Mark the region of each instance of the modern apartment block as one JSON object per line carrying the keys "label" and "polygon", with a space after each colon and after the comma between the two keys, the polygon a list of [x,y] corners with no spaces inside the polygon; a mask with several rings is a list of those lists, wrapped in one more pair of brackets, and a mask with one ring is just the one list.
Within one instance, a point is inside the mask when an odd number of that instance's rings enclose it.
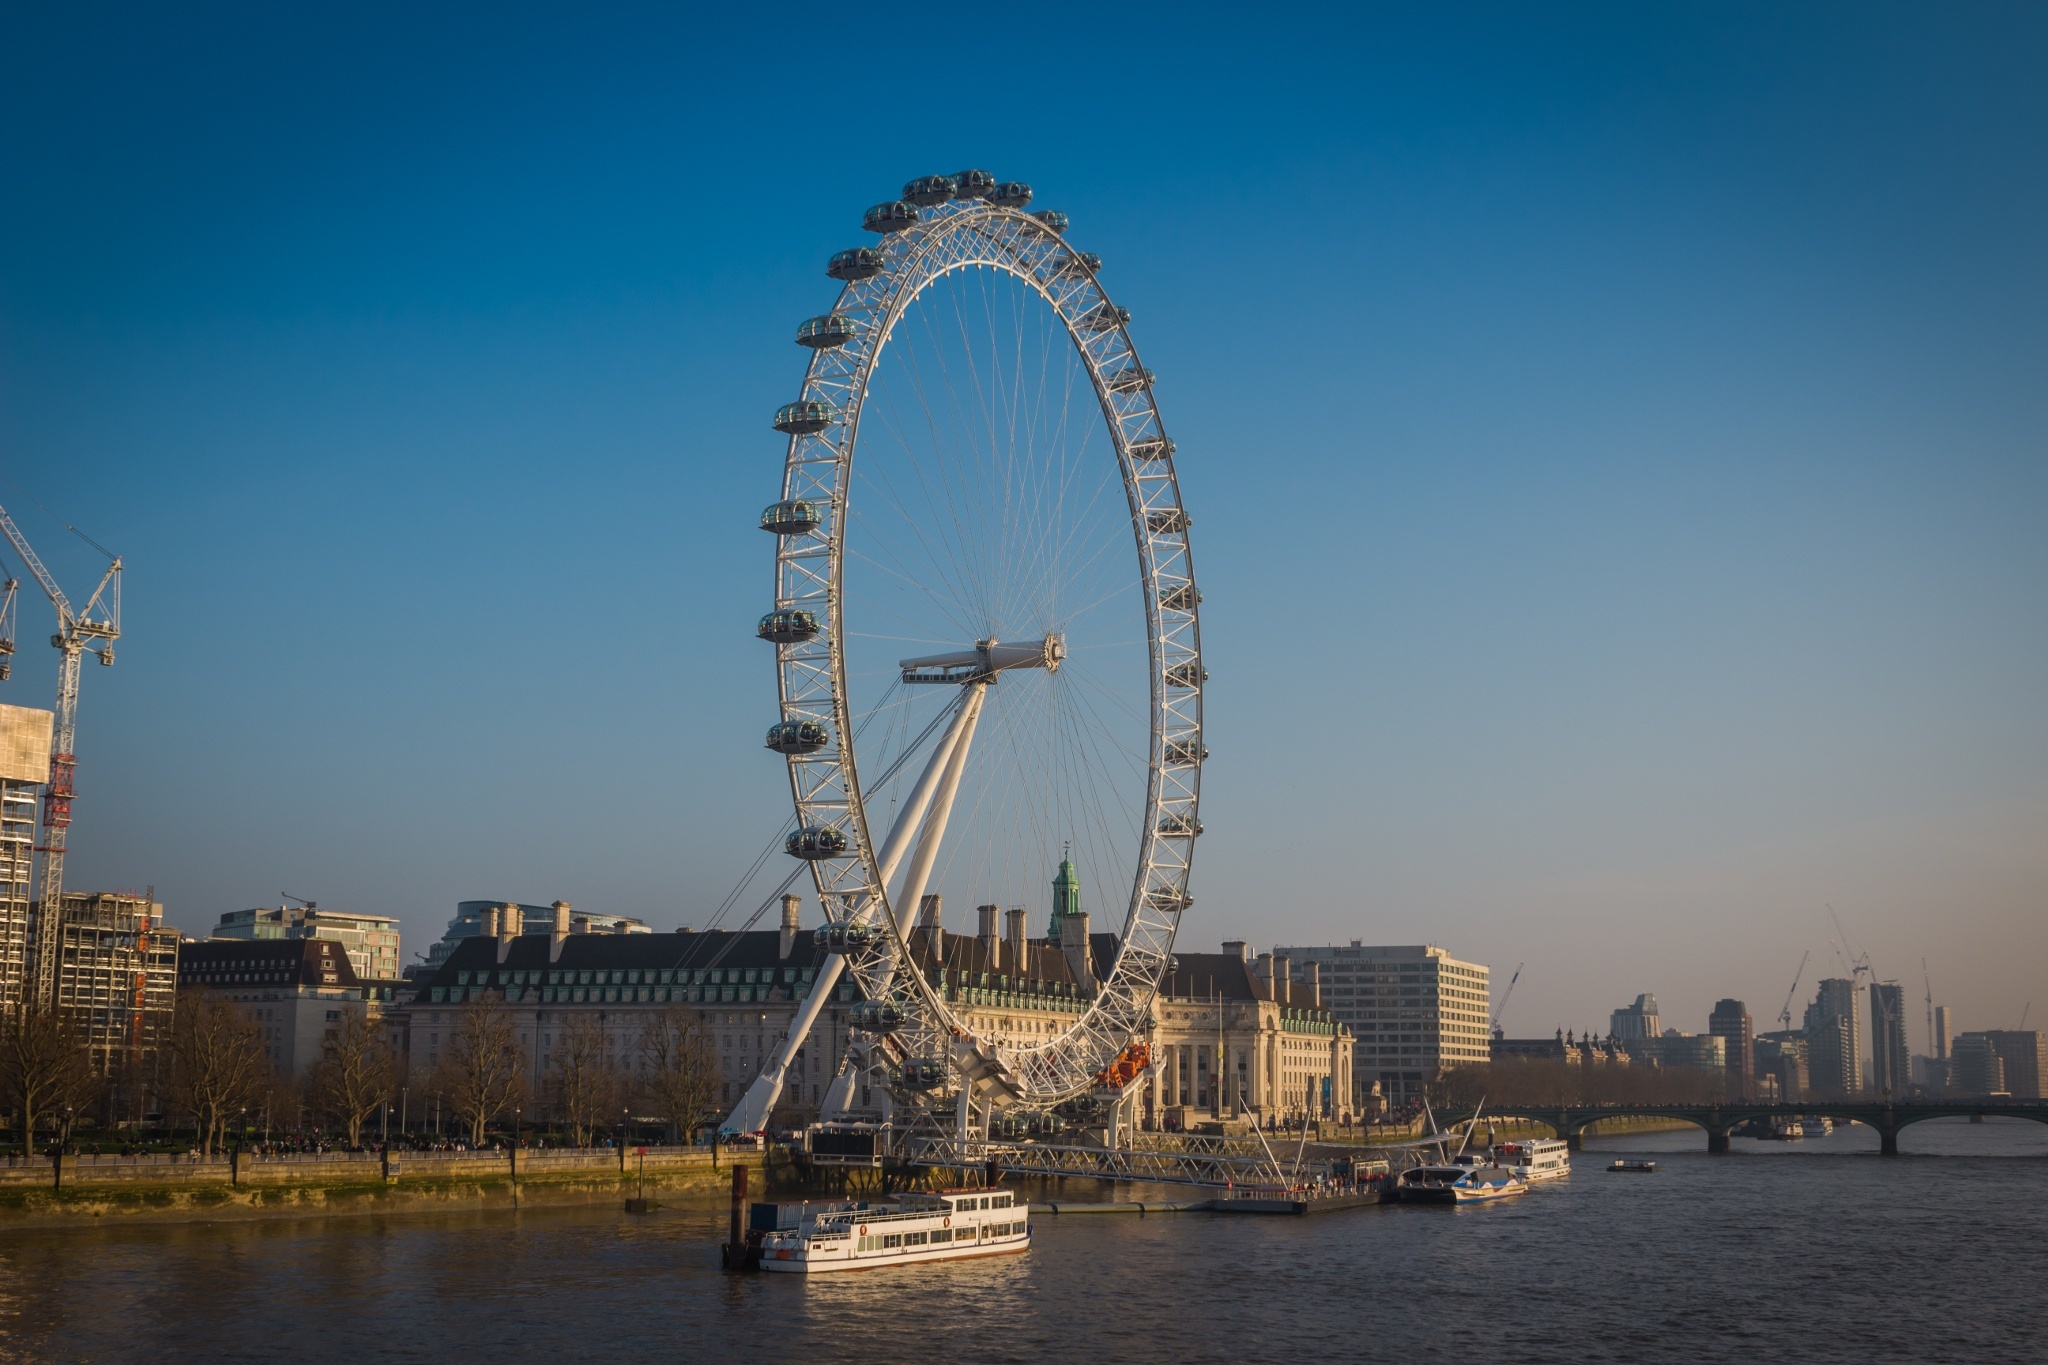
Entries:
{"label": "modern apartment block", "polygon": [[1617,1041],[1626,1044],[1660,1037],[1662,1032],[1658,1003],[1653,995],[1644,993],[1638,995],[1633,1005],[1612,1011],[1610,1017],[1610,1036]]}
{"label": "modern apartment block", "polygon": [[1956,1035],[1954,1025],[1954,1010],[1952,1006],[1941,1005],[1934,1008],[1932,1024],[1933,1034],[1931,1041],[1932,1053],[1935,1062],[1946,1062],[1949,1058],[1952,1041]]}
{"label": "modern apartment block", "polygon": [[48,777],[53,716],[49,711],[0,704],[0,1012],[16,1008],[32,994],[31,926],[32,866],[39,789]]}
{"label": "modern apartment block", "polygon": [[2016,1099],[2039,1099],[2048,1093],[2048,1050],[2044,1050],[2044,1034],[2040,1031],[2008,1030],[1987,1030],[1984,1035],[1998,1056],[2003,1071],[2004,1089]]}
{"label": "modern apartment block", "polygon": [[1973,1097],[2007,1093],[2003,1063],[1988,1035],[1980,1032],[1960,1034],[1952,1040],[1948,1072],[1949,1090],[1959,1095]]}
{"label": "modern apartment block", "polygon": [[1752,1018],[1742,1000],[1724,999],[1716,1003],[1709,1021],[1709,1032],[1723,1039],[1729,1092],[1738,1097],[1749,1097],[1755,1094],[1755,1054]]}
{"label": "modern apartment block", "polygon": [[1274,947],[1273,957],[1287,959],[1290,978],[1318,987],[1324,1006],[1355,1035],[1353,1091],[1363,1097],[1377,1081],[1384,1101],[1394,1106],[1417,1100],[1442,1068],[1489,1062],[1490,968],[1459,960],[1434,945],[1372,946],[1355,939],[1349,946]]}
{"label": "modern apartment block", "polygon": [[1903,988],[1897,983],[1873,983],[1869,989],[1872,1042],[1872,1090],[1880,1097],[1903,1098],[1909,1091],[1911,1080],[1911,1056],[1907,1041]]}
{"label": "modern apartment block", "polygon": [[1804,1025],[1809,1038],[1809,1080],[1816,1096],[1836,1097],[1860,1095],[1864,1089],[1861,1060],[1864,1055],[1862,1017],[1855,980],[1832,978],[1820,981],[1815,1000],[1804,1011]]}
{"label": "modern apartment block", "polygon": [[401,979],[401,936],[394,917],[323,909],[312,903],[302,905],[234,911],[223,914],[211,934],[216,939],[255,940],[327,939],[341,944],[359,981],[393,982]]}
{"label": "modern apartment block", "polygon": [[55,953],[52,980],[54,1004],[80,1029],[97,1071],[110,1080],[110,1115],[117,1118],[141,1118],[146,1108],[150,1059],[168,1037],[174,1009],[180,944],[178,934],[162,925],[162,906],[136,894],[65,892],[61,916],[39,915],[38,933],[52,936],[37,948]]}

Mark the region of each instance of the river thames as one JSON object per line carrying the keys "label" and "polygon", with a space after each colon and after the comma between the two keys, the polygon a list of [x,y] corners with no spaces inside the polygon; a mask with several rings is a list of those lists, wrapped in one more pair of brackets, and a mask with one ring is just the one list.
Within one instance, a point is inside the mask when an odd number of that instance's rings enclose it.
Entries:
{"label": "river thames", "polygon": [[[1733,1155],[1709,1157],[1696,1131],[1590,1141],[1571,1179],[1510,1203],[1460,1209],[1388,1207],[1304,1219],[1209,1215],[1034,1218],[1034,1249],[1023,1256],[839,1277],[726,1276],[716,1266],[723,1211],[711,1202],[630,1219],[611,1205],[524,1211],[0,1232],[0,1357],[8,1360],[277,1359],[777,1359],[1008,1362],[1087,1360],[1264,1361],[1276,1359],[1614,1361],[1656,1360],[2037,1361],[2048,1291],[2048,1127],[2019,1122],[1939,1121],[1906,1130],[1901,1159],[1880,1159],[1868,1129],[1795,1144],[1737,1142]],[[1616,1153],[1653,1154],[1663,1169],[1648,1176],[1604,1171]]]}

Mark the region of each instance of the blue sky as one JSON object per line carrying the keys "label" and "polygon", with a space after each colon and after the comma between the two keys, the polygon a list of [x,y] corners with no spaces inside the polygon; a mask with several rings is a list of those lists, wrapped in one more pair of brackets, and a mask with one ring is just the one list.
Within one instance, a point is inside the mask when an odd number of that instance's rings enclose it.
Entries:
{"label": "blue sky", "polygon": [[[94,561],[33,499],[128,557],[127,630],[118,667],[86,676],[73,884],[156,887],[182,928],[287,892],[399,916],[422,949],[460,898],[518,896],[702,924],[786,813],[786,785],[758,744],[774,683],[750,624],[770,590],[768,546],[750,519],[775,488],[781,450],[766,421],[801,375],[792,327],[831,301],[821,265],[906,178],[975,164],[1032,182],[1104,266],[1159,386],[1195,525],[1211,678],[1204,837],[1185,941],[1433,941],[1506,972],[1528,961],[1506,1022],[1519,1032],[1593,1024],[1643,989],[1692,1029],[1728,993],[1773,1016],[1803,950],[1830,965],[1830,902],[1880,971],[1917,984],[1922,957],[1965,1027],[2011,1026],[2029,999],[2048,1009],[2048,411],[2044,210],[2048,21],[2028,5],[1357,8],[1016,13],[783,7],[763,14],[649,7],[7,8],[0,58],[0,495],[74,585]],[[46,606],[28,601],[10,702],[47,705]]]}

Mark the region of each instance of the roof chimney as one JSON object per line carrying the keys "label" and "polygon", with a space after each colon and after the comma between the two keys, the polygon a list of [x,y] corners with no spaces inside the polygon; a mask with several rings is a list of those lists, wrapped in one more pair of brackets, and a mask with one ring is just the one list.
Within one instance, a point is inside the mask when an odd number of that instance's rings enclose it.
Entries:
{"label": "roof chimney", "polygon": [[782,898],[782,916],[779,945],[780,959],[787,960],[790,956],[799,931],[801,901],[795,894],[784,894]]}
{"label": "roof chimney", "polygon": [[987,961],[987,971],[1001,971],[1002,948],[999,933],[1000,910],[996,904],[977,906],[978,926],[978,938]]}
{"label": "roof chimney", "polygon": [[1032,970],[1028,946],[1028,911],[1023,907],[1014,907],[1006,912],[1007,940],[1007,949],[1004,956],[1007,960],[1008,970],[1015,974],[1028,977]]}
{"label": "roof chimney", "polygon": [[1252,958],[1248,943],[1244,941],[1224,941],[1221,946],[1224,954],[1233,956],[1243,961],[1249,962]]}
{"label": "roof chimney", "polygon": [[550,964],[558,961],[564,944],[570,933],[572,905],[564,900],[558,900],[552,903],[552,926],[550,946]]}
{"label": "roof chimney", "polygon": [[499,936],[500,928],[500,909],[494,905],[485,909],[482,918],[482,935],[494,939]]}
{"label": "roof chimney", "polygon": [[1274,953],[1272,960],[1272,972],[1275,989],[1275,999],[1283,1004],[1291,1004],[1291,959],[1285,955]]}
{"label": "roof chimney", "polygon": [[944,933],[942,919],[943,909],[941,896],[937,894],[924,894],[919,901],[918,926],[924,930],[926,943],[935,963],[943,967]]}
{"label": "roof chimney", "polygon": [[1322,1005],[1320,986],[1320,963],[1313,960],[1304,962],[1302,969],[1306,1000],[1311,1007],[1320,1009]]}
{"label": "roof chimney", "polygon": [[506,961],[512,945],[519,936],[523,927],[523,914],[520,906],[509,904],[501,908],[497,941],[497,960],[501,964]]}
{"label": "roof chimney", "polygon": [[1066,958],[1072,976],[1085,992],[1092,995],[1094,987],[1089,929],[1089,914],[1085,911],[1070,911],[1062,918],[1060,947]]}

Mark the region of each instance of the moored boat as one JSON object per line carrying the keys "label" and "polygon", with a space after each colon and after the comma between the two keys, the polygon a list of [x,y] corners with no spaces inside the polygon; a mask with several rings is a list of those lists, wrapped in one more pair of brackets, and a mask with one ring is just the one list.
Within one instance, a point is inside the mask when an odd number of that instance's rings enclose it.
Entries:
{"label": "moored boat", "polygon": [[1496,1163],[1510,1169],[1518,1178],[1531,1183],[1568,1178],[1571,1172],[1568,1143],[1561,1140],[1550,1139],[1501,1142],[1492,1149]]}
{"label": "moored boat", "polygon": [[1418,1165],[1402,1172],[1395,1183],[1396,1197],[1402,1202],[1462,1204],[1493,1201],[1526,1193],[1529,1185],[1503,1165]]}
{"label": "moored boat", "polygon": [[1031,1235],[1027,1210],[1010,1191],[994,1187],[963,1187],[928,1192],[906,1193],[892,1202],[835,1208],[804,1214],[795,1227],[770,1232],[760,1237],[760,1268],[768,1271],[796,1273],[860,1270],[915,1263],[1017,1253],[1028,1250]]}
{"label": "moored boat", "polygon": [[1609,1172],[1652,1173],[1658,1171],[1658,1163],[1651,1160],[1637,1160],[1617,1159],[1608,1166]]}

